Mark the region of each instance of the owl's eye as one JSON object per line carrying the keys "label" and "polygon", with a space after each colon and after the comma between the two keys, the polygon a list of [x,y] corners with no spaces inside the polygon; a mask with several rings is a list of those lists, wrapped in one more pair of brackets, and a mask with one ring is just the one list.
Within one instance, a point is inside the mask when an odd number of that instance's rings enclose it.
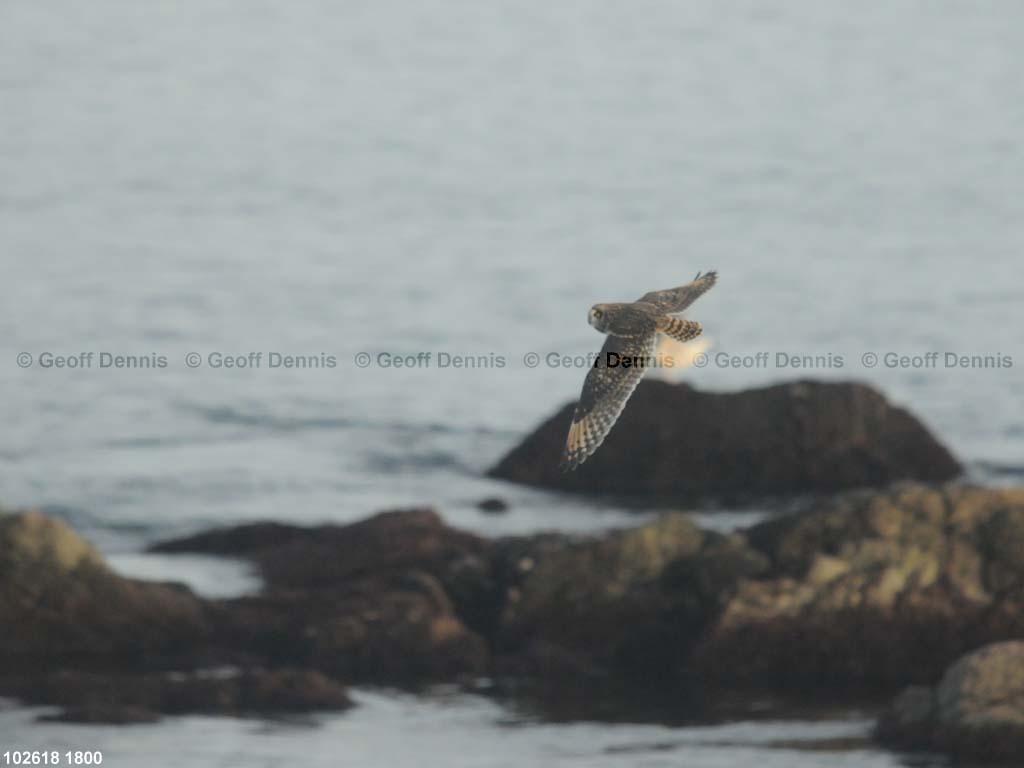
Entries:
{"label": "owl's eye", "polygon": [[598,309],[594,309],[594,317],[598,319],[602,317],[602,311]]}

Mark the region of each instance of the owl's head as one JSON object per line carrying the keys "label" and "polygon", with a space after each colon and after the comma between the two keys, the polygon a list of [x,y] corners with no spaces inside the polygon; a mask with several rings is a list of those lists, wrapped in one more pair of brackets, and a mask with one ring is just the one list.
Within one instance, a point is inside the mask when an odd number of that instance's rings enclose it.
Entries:
{"label": "owl's head", "polygon": [[609,306],[602,304],[596,304],[589,310],[588,319],[588,323],[596,329],[603,332],[607,331],[609,319]]}

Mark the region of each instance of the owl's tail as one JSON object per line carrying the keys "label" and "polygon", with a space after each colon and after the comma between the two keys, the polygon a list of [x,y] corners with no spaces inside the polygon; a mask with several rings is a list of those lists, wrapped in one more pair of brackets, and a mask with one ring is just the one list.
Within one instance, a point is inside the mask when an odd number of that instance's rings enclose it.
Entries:
{"label": "owl's tail", "polygon": [[700,335],[702,331],[702,325],[698,322],[690,320],[684,320],[667,315],[663,315],[658,319],[657,328],[658,331],[680,342],[685,342],[693,339]]}

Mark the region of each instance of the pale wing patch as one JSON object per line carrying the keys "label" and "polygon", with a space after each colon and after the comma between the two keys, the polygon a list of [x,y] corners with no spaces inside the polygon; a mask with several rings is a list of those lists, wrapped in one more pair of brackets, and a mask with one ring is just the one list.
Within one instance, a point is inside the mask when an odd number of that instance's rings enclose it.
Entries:
{"label": "pale wing patch", "polygon": [[712,346],[711,341],[707,336],[703,335],[688,343],[683,343],[664,335],[659,335],[655,354],[660,363],[648,374],[661,380],[668,381],[679,379],[687,368],[693,367],[695,358],[699,354],[705,354]]}

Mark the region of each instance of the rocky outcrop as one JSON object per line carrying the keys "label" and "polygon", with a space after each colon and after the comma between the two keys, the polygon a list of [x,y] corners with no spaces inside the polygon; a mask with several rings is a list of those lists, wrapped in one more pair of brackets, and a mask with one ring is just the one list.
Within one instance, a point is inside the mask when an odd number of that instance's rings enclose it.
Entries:
{"label": "rocky outcrop", "polygon": [[[262,564],[269,586],[260,596],[235,600],[202,600],[183,586],[128,580],[109,570],[98,553],[67,526],[36,512],[0,516],[0,692],[66,708],[58,717],[83,722],[145,722],[164,712],[205,712],[236,713],[332,708],[348,705],[340,679],[411,685],[432,680],[454,680],[484,671],[488,659],[485,642],[461,623],[438,576],[450,577],[454,586],[482,543],[476,537],[446,528],[432,511],[387,514],[335,530],[249,526],[200,538],[197,548],[245,553]],[[229,669],[231,674],[209,674],[208,669]]]}
{"label": "rocky outcrop", "polygon": [[346,583],[365,574],[377,576],[420,571],[444,581],[468,561],[482,557],[488,548],[488,542],[480,537],[446,526],[436,512],[428,507],[384,512],[351,524],[304,527],[272,523],[259,523],[209,531],[185,538],[156,544],[151,551],[164,553],[191,552],[246,558],[256,562],[269,590],[295,588],[309,589]]}
{"label": "rocky outcrop", "polygon": [[[308,528],[263,523],[213,531],[157,546],[163,552],[197,551],[249,558],[265,578],[261,594],[228,600],[203,600],[181,587],[130,581],[110,572],[96,553],[67,528],[36,513],[0,518],[0,619],[7,630],[0,639],[0,689],[65,706],[63,717],[85,720],[144,720],[166,711],[251,711],[342,705],[340,681],[413,687],[437,681],[469,683],[484,675],[507,687],[586,706],[564,715],[647,717],[691,715],[691,704],[706,712],[727,693],[752,689],[800,697],[813,693],[890,693],[909,684],[931,684],[959,655],[991,642],[1024,637],[1024,490],[901,485],[882,492],[858,491],[808,503],[806,509],[729,535],[699,529],[688,516],[672,512],[633,528],[589,536],[548,534],[488,540],[448,527],[432,509],[386,512],[356,523]],[[931,709],[934,695],[907,693],[905,711]],[[68,676],[60,686],[48,683],[55,669]],[[210,674],[210,669],[233,670],[227,677]]]}
{"label": "rocky outcrop", "polygon": [[488,581],[487,541],[446,526],[432,509],[385,512],[358,523],[305,528],[275,524],[257,524],[213,531],[153,547],[160,552],[192,551],[248,558],[258,565],[266,586],[261,596],[219,602],[216,615],[219,639],[227,649],[242,649],[255,658],[314,667],[347,680],[408,685],[484,674],[489,663],[486,642],[462,620],[488,610],[494,599]]}
{"label": "rocky outcrop", "polygon": [[558,468],[574,406],[570,403],[542,424],[489,471],[490,476],[531,485],[576,492],[639,496],[647,499],[740,498],[768,494],[777,495],[835,491],[859,487],[880,487],[902,480],[940,482],[955,478],[963,468],[914,415],[889,403],[879,392],[863,384],[801,381],[734,393],[701,392],[688,386],[651,380],[641,382],[602,447],[579,468],[565,474]]}
{"label": "rocky outcrop", "polygon": [[118,576],[107,568],[99,554],[66,525],[36,512],[0,516],[0,626],[0,673],[50,665],[57,658],[85,666],[116,665],[123,668],[142,666],[149,668],[171,667],[186,661],[193,663],[210,636],[203,603],[187,590],[173,585],[132,581]]}
{"label": "rocky outcrop", "polygon": [[683,516],[671,515],[634,529],[518,554],[530,567],[509,588],[496,642],[502,658],[550,678],[562,670],[567,677],[614,676],[688,689],[759,689],[794,695],[841,690],[852,695],[890,691],[911,683],[931,681],[957,656],[990,641],[1024,636],[1024,565],[1017,548],[1024,530],[1024,491],[906,485],[884,492],[853,492],[814,504],[802,513],[779,518],[728,536],[699,530]]}
{"label": "rocky outcrop", "polygon": [[1024,531],[1024,491],[961,487],[942,489],[912,484],[883,493],[855,492],[819,503],[810,511],[764,523],[747,532],[747,541],[772,561],[771,577],[744,581],[695,650],[692,663],[721,681],[784,687],[889,688],[933,679],[957,656],[988,641],[1024,635],[1024,563],[1018,550]]}
{"label": "rocky outcrop", "polygon": [[909,688],[899,695],[879,721],[876,734],[882,742],[903,748],[946,751],[961,759],[998,762],[1017,760],[1024,754],[1024,641],[1011,641],[986,646],[960,659],[948,669],[937,686]]}

